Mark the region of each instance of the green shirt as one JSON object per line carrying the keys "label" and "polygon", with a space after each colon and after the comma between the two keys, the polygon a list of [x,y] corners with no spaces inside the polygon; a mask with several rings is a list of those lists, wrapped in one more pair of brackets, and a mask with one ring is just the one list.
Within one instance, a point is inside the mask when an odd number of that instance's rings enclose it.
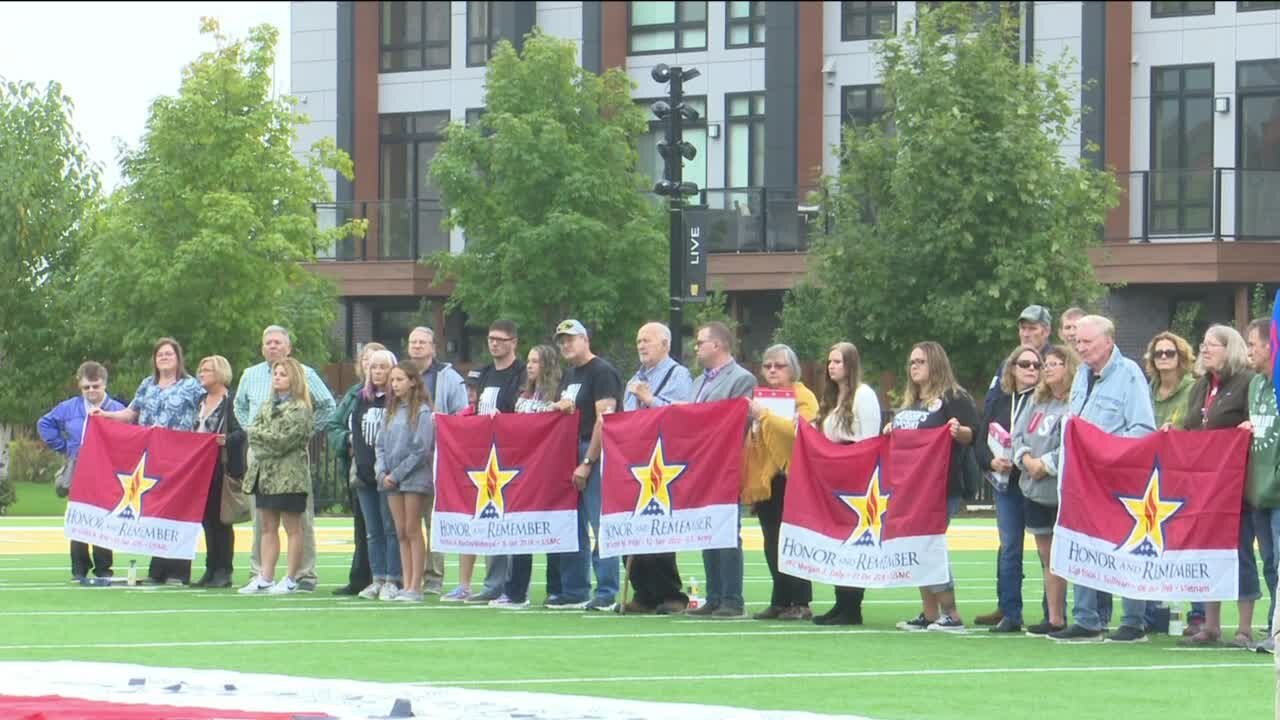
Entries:
{"label": "green shirt", "polygon": [[1172,424],[1174,428],[1180,429],[1186,414],[1191,389],[1194,384],[1194,380],[1189,372],[1182,377],[1173,393],[1163,400],[1159,399],[1158,395],[1160,384],[1159,374],[1152,379],[1150,388],[1156,425],[1157,429],[1168,423]]}
{"label": "green shirt", "polygon": [[1245,496],[1248,503],[1255,508],[1272,508],[1280,506],[1280,424],[1277,420],[1277,403],[1273,384],[1265,373],[1258,373],[1250,382],[1248,394],[1248,406],[1253,432],[1248,464],[1248,472]]}

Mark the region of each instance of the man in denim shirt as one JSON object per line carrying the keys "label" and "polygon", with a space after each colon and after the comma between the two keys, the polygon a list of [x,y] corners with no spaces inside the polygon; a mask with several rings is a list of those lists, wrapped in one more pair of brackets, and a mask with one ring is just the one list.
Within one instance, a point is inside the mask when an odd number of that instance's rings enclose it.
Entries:
{"label": "man in denim shirt", "polygon": [[[1155,431],[1155,422],[1148,383],[1137,364],[1121,355],[1114,343],[1114,325],[1108,318],[1087,314],[1077,321],[1076,350],[1082,359],[1070,392],[1070,415],[1080,417],[1110,434],[1125,437],[1140,437]],[[1100,639],[1103,626],[1098,611],[1098,591],[1076,584],[1073,589],[1073,625],[1049,636],[1057,640],[1084,641]],[[1144,618],[1146,601],[1123,599],[1123,612],[1120,627],[1105,639],[1110,642],[1146,642]]]}

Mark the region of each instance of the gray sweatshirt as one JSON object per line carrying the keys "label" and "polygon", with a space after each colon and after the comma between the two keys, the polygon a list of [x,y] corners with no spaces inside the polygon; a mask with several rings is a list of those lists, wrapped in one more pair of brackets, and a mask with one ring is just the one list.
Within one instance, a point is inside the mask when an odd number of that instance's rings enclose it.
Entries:
{"label": "gray sweatshirt", "polygon": [[[1058,505],[1058,477],[1061,464],[1061,449],[1062,435],[1069,408],[1067,400],[1059,401],[1051,398],[1047,401],[1036,403],[1019,413],[1012,435],[1012,442],[1014,463],[1022,470],[1019,486],[1024,496],[1042,505],[1053,506]],[[1021,462],[1025,453],[1044,462],[1048,475],[1038,480],[1033,480]]]}
{"label": "gray sweatshirt", "polygon": [[375,444],[375,473],[381,490],[386,490],[381,479],[388,473],[397,484],[398,491],[433,494],[434,488],[430,458],[434,450],[434,427],[431,409],[424,405],[420,408],[415,422],[410,424],[408,420],[408,408],[400,404],[388,425],[378,434]]}

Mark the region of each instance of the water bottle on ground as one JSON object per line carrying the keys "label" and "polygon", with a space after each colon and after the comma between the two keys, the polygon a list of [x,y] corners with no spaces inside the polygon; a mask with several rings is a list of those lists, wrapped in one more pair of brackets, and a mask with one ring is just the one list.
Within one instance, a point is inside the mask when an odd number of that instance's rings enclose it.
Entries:
{"label": "water bottle on ground", "polygon": [[702,606],[704,601],[700,594],[699,584],[696,576],[691,576],[689,582],[687,590],[688,600],[688,609],[693,610]]}
{"label": "water bottle on ground", "polygon": [[130,560],[127,578],[127,586],[135,586],[138,584],[137,571],[137,565],[136,560]]}
{"label": "water bottle on ground", "polygon": [[1168,634],[1172,636],[1181,636],[1184,628],[1182,608],[1170,603],[1169,607]]}

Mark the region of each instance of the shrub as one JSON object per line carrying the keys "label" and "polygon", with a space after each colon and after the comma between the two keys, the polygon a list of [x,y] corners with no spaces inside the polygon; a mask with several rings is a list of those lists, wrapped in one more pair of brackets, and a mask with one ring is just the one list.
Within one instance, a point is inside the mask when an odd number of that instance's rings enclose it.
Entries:
{"label": "shrub", "polygon": [[12,483],[52,484],[63,466],[64,460],[60,455],[48,449],[40,441],[23,438],[13,439],[9,446],[8,480]]}

